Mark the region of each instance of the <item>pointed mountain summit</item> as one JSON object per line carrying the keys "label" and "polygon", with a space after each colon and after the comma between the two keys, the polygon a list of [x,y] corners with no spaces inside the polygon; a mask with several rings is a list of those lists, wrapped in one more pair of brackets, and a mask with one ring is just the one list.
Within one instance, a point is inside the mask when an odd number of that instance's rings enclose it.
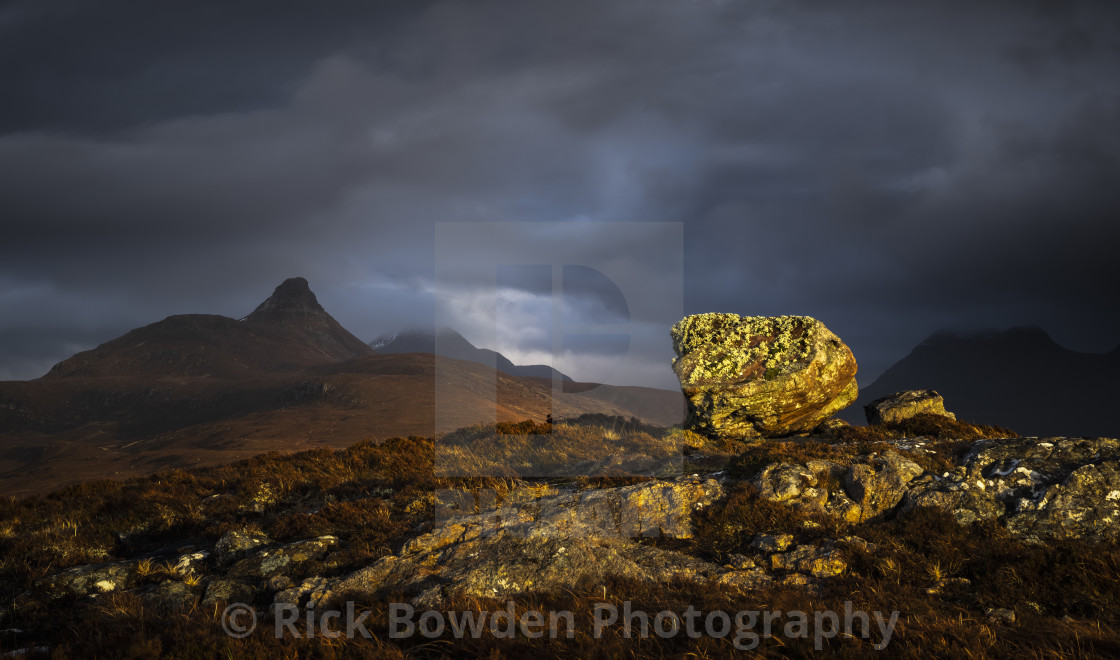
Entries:
{"label": "pointed mountain summit", "polygon": [[277,286],[272,295],[257,307],[243,322],[250,325],[282,327],[302,337],[306,343],[322,352],[327,361],[341,361],[374,354],[373,350],[355,336],[343,328],[320,304],[303,277],[289,278]]}
{"label": "pointed mountain summit", "polygon": [[135,330],[95,348],[78,354],[55,365],[44,378],[80,377],[85,378],[132,378],[237,377],[299,369],[372,355],[374,351],[345,329],[323,309],[303,278],[292,278],[279,285],[272,295],[243,320],[214,315],[177,315]]}
{"label": "pointed mountain summit", "polygon": [[329,316],[319,303],[305,278],[297,277],[288,279],[277,286],[272,295],[263,302],[247,317],[243,320],[250,322],[272,322],[281,321],[293,315],[314,315]]}

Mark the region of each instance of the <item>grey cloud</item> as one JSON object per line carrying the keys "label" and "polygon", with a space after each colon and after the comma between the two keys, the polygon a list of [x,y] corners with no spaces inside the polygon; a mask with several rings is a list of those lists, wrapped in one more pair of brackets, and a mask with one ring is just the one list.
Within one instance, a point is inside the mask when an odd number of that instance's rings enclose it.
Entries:
{"label": "grey cloud", "polygon": [[[1110,254],[1117,241],[1120,99],[1120,10],[1107,3],[998,2],[852,3],[768,2],[490,2],[350,3],[311,13],[303,3],[226,2],[220,8],[126,2],[0,5],[0,77],[8,84],[0,120],[1,276],[10,290],[45,282],[62,295],[41,300],[117,301],[105,308],[129,322],[191,311],[244,315],[284,277],[306,275],[332,314],[367,339],[447,312],[434,297],[438,267],[455,268],[435,249],[436,222],[563,221],[591,228],[580,257],[585,266],[611,262],[646,285],[625,295],[632,307],[671,293],[681,257],[654,236],[616,235],[596,223],[624,220],[684,222],[684,311],[818,315],[854,347],[865,374],[873,375],[941,325],[1039,323],[1079,347],[1111,348],[1120,312],[1099,302],[1120,284]],[[453,281],[466,295],[486,283],[469,266],[515,244],[485,233],[457,244],[462,261]],[[0,315],[62,327],[36,310],[6,306],[0,287]],[[593,320],[607,297],[589,289],[572,307]],[[521,290],[543,294],[542,284],[526,281]]]}

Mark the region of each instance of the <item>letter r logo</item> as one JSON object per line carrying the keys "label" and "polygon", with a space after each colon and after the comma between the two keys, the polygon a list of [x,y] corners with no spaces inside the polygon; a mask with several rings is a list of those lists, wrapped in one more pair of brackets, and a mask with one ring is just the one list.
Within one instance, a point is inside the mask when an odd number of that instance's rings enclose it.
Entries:
{"label": "letter r logo", "polygon": [[[435,324],[437,328],[472,328],[471,342],[481,348],[492,349],[493,369],[486,374],[472,371],[465,395],[463,365],[446,360],[436,360],[435,429],[438,434],[474,424],[508,420],[527,405],[517,399],[519,385],[502,374],[531,378],[544,390],[552,417],[559,419],[591,410],[609,410],[618,391],[593,385],[667,387],[669,383],[650,383],[651,376],[662,371],[671,378],[672,347],[667,330],[683,316],[683,224],[659,222],[570,222],[436,222],[435,261]],[[511,468],[524,477],[547,477],[570,472],[570,465],[493,465],[487,470],[480,461],[466,471],[460,461],[443,461],[437,444],[436,472],[445,475],[508,474]],[[437,355],[454,355],[453,347],[440,345],[441,339],[456,335],[437,333]]]}

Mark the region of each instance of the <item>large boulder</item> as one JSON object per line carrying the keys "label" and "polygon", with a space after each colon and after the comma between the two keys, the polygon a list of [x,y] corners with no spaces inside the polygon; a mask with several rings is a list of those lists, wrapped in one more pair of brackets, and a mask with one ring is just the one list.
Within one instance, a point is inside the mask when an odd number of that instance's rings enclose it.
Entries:
{"label": "large boulder", "polygon": [[927,390],[908,390],[877,399],[864,407],[866,418],[870,424],[887,424],[900,422],[920,414],[931,414],[945,417],[955,420],[955,415],[945,410],[943,397],[935,391]]}
{"label": "large boulder", "polygon": [[741,317],[735,314],[712,313],[685,317],[673,327],[671,333],[677,357],[672,363],[688,403],[687,426],[705,435],[738,438],[771,437],[809,431],[855,400],[858,393],[855,377],[857,365],[851,350],[819,321],[805,316]]}

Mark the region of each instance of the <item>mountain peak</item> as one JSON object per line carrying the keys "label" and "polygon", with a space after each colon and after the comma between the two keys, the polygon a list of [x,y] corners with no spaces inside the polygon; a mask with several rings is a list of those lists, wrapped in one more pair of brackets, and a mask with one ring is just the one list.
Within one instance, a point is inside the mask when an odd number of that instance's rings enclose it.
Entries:
{"label": "mountain peak", "polygon": [[318,302],[306,279],[302,277],[288,278],[277,287],[272,295],[258,306],[245,320],[249,321],[266,320],[276,314],[327,314]]}
{"label": "mountain peak", "polygon": [[286,280],[246,318],[240,321],[217,315],[177,315],[132,331],[89,351],[85,351],[55,365],[47,376],[110,377],[163,376],[186,377],[209,376],[231,377],[291,370],[368,356],[375,352],[344,328],[321,307],[305,279],[298,277]]}

